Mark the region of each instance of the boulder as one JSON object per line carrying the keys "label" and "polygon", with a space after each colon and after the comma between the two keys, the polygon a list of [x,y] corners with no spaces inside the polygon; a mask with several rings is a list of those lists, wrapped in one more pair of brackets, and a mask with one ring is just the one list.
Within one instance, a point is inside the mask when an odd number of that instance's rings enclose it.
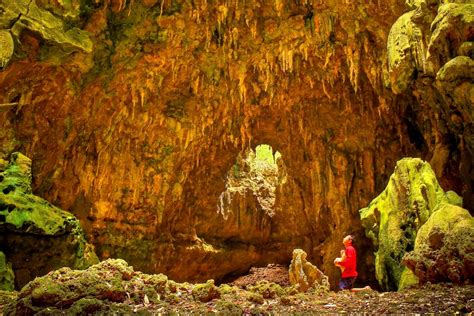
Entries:
{"label": "boulder", "polygon": [[376,248],[375,258],[376,277],[383,290],[397,290],[404,273],[409,273],[402,261],[403,256],[414,249],[417,232],[428,219],[432,213],[444,203],[449,203],[450,200],[456,200],[460,203],[459,199],[455,198],[453,193],[446,194],[440,186],[434,172],[429,163],[417,158],[404,158],[398,162],[385,190],[371,202],[369,206],[359,211],[367,236],[371,238]]}
{"label": "boulder", "polygon": [[408,253],[404,256],[403,261],[414,273],[421,283],[429,282],[433,283],[438,282],[445,282],[462,283],[465,281],[474,279],[474,219],[467,210],[460,207],[449,204],[443,204],[432,214],[428,220],[419,230],[416,237],[414,250]]}
{"label": "boulder", "polygon": [[295,249],[293,252],[293,257],[290,265],[289,272],[289,277],[291,285],[295,285],[300,292],[306,292],[309,288],[316,287],[322,287],[329,290],[329,284],[328,277],[321,272],[318,268],[306,260],[307,255],[306,252],[300,249]]}

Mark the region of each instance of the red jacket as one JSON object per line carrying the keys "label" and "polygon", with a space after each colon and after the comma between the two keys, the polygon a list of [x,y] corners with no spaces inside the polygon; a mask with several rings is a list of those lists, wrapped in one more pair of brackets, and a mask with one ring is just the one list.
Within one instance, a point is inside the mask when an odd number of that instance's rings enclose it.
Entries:
{"label": "red jacket", "polygon": [[355,277],[359,274],[357,273],[356,268],[356,253],[355,248],[351,245],[350,245],[345,248],[345,253],[346,259],[342,262],[340,264],[345,267],[345,268],[341,276],[342,278]]}

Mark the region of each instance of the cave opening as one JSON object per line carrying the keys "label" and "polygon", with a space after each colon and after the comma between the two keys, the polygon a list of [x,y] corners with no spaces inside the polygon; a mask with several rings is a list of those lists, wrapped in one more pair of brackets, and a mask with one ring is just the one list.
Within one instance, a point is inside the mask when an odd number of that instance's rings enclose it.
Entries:
{"label": "cave opening", "polygon": [[255,206],[266,215],[271,218],[275,213],[275,203],[277,199],[277,194],[278,188],[286,182],[286,170],[280,151],[274,151],[269,144],[261,144],[256,146],[254,151],[251,147],[247,149],[237,155],[236,161],[227,173],[226,178],[225,190],[220,194],[218,202],[218,212],[226,219],[235,207],[239,207],[240,203],[236,203],[239,199],[244,198],[249,194],[256,200]]}

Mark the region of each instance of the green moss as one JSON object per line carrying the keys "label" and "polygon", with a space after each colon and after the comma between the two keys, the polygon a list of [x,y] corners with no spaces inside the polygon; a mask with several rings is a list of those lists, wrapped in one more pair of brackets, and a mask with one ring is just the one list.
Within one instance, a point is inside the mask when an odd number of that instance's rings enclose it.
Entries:
{"label": "green moss", "polygon": [[218,300],[215,304],[216,310],[217,308],[218,313],[222,313],[224,315],[242,315],[243,311],[243,309],[237,304],[233,302],[230,302],[222,300]]}
{"label": "green moss", "polygon": [[264,302],[264,297],[260,294],[255,293],[251,292],[247,292],[246,295],[247,300],[251,302],[259,304],[263,304]]}
{"label": "green moss", "polygon": [[13,54],[14,50],[14,44],[13,39],[9,31],[0,29],[0,41],[2,44],[0,47],[0,69],[2,69],[6,67],[10,60]]}
{"label": "green moss", "polygon": [[[46,40],[60,46],[64,51],[82,50],[86,52],[92,52],[92,42],[89,37],[88,33],[75,27],[71,28],[67,28],[63,19],[44,9],[38,6],[35,1],[22,0],[16,1],[6,1],[1,4],[3,12],[8,12],[10,16],[14,16],[15,18],[11,18],[9,22],[14,24],[10,25],[12,33],[15,37],[19,37],[22,29],[28,29],[38,34]],[[73,15],[71,10],[66,9],[63,14],[71,16],[78,13],[78,5]]]}
{"label": "green moss", "polygon": [[474,219],[467,210],[454,205],[445,203],[440,206],[423,226],[419,230],[416,238],[414,250],[407,254],[403,259],[421,282],[450,282],[461,283],[474,277],[474,273],[471,268],[474,263],[474,255],[473,251],[474,239]]}
{"label": "green moss", "polygon": [[395,93],[401,93],[407,89],[413,80],[416,68],[415,61],[411,53],[411,48],[415,41],[411,35],[415,33],[416,25],[411,21],[416,11],[411,11],[401,16],[392,26],[390,30],[387,43],[388,63],[390,75],[391,87]]}
{"label": "green moss", "polygon": [[419,280],[418,278],[410,269],[406,268],[405,268],[402,273],[400,278],[399,285],[399,290],[402,290],[410,287],[419,284]]}
{"label": "green moss", "polygon": [[229,285],[227,284],[221,284],[218,288],[218,290],[221,296],[229,295],[233,295],[237,293],[238,291],[238,287]]}
{"label": "green moss", "polygon": [[274,298],[278,296],[278,297],[286,294],[286,292],[280,285],[266,281],[260,281],[255,284],[255,285],[248,287],[248,291],[262,295],[262,297],[267,298]]}
{"label": "green moss", "polygon": [[18,296],[18,292],[16,292],[0,290],[0,306],[2,306],[12,303],[16,300]]}
{"label": "green moss", "polygon": [[106,309],[104,302],[95,298],[82,298],[74,303],[68,311],[68,314],[73,315],[82,315],[86,314],[88,315],[95,314]]}
{"label": "green moss", "polygon": [[[72,237],[64,248],[64,252],[61,258],[50,258],[51,267],[58,267],[66,265],[71,265],[75,268],[84,269],[99,261],[92,246],[86,242],[84,233],[79,222],[72,214],[62,210],[52,205],[47,201],[39,197],[32,194],[31,183],[31,160],[18,152],[11,155],[11,160],[0,175],[0,229],[17,234],[22,234],[48,236],[62,236],[67,235]],[[41,247],[32,251],[42,252]],[[72,257],[74,261],[69,260]]]}
{"label": "green moss", "polygon": [[406,252],[413,250],[418,229],[426,222],[431,214],[443,203],[448,203],[448,198],[438,183],[435,174],[428,163],[416,158],[406,158],[399,161],[391,178],[385,190],[371,202],[368,207],[360,210],[361,219],[367,235],[373,242],[377,249],[376,256],[376,277],[383,289],[388,290],[398,290],[400,279],[405,268],[402,262],[402,258]]}
{"label": "green moss", "polygon": [[462,197],[457,194],[456,192],[452,191],[447,191],[446,194],[447,202],[450,204],[455,205],[461,207],[463,206],[463,201]]}
{"label": "green moss", "polygon": [[13,291],[14,289],[14,277],[15,277],[10,263],[8,263],[5,256],[3,252],[0,251],[0,290],[5,291]]}
{"label": "green moss", "polygon": [[202,302],[208,302],[213,299],[221,297],[217,287],[214,284],[214,280],[210,279],[206,283],[202,284],[196,284],[192,290],[192,294],[194,298]]}

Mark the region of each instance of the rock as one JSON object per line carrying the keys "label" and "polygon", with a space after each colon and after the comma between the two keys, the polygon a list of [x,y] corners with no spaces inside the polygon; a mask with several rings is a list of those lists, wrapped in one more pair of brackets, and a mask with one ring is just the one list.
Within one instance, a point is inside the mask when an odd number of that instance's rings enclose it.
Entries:
{"label": "rock", "polygon": [[125,312],[123,308],[128,306],[119,305],[127,301],[134,304],[143,304],[146,295],[148,302],[156,303],[159,297],[165,298],[176,291],[173,284],[163,275],[148,275],[137,272],[123,260],[117,259],[110,259],[83,270],[73,270],[67,267],[51,272],[28,283],[19,293],[19,299],[7,305],[5,309],[6,313],[28,314],[40,312],[55,307],[68,314],[90,312],[112,312],[114,308],[121,306],[121,312]]}
{"label": "rock", "polygon": [[[18,39],[22,31],[27,29],[38,34],[47,41],[55,43],[65,50],[81,50],[89,53],[92,52],[92,42],[89,37],[88,33],[76,27],[68,28],[63,20],[49,11],[38,6],[35,1],[21,0],[16,1],[5,1],[0,4],[0,9],[2,13],[2,18],[0,18],[0,28],[6,29]],[[67,13],[75,10],[70,10],[65,13],[65,19],[72,16]],[[77,12],[71,14],[77,16]],[[72,4],[69,0],[67,3]]]}
{"label": "rock", "polygon": [[472,106],[474,99],[474,60],[467,56],[457,56],[443,65],[436,75],[436,88],[444,95],[452,99],[457,109],[463,118],[473,121],[474,119],[474,111]]}
{"label": "rock", "polygon": [[414,39],[412,34],[420,33],[419,28],[411,21],[415,11],[411,11],[401,16],[393,25],[390,31],[387,44],[388,60],[391,88],[394,93],[402,93],[409,87],[414,77],[416,69],[416,61],[413,56],[412,51],[413,44],[418,39]]}
{"label": "rock", "polygon": [[14,47],[13,39],[9,31],[0,29],[0,70],[6,67],[12,56],[13,55]]}
{"label": "rock", "polygon": [[3,252],[1,250],[0,252],[0,290],[7,291],[13,291],[14,289],[14,274],[11,265],[11,263],[7,262],[6,258]]}
{"label": "rock", "polygon": [[[450,105],[441,104],[436,93],[428,93],[434,100],[416,100],[410,90],[397,97],[384,88],[387,81],[387,38],[391,25],[406,10],[405,1],[348,1],[343,7],[339,1],[267,1],[205,2],[193,6],[190,1],[82,1],[80,20],[62,18],[64,10],[73,10],[78,1],[36,0],[39,9],[50,12],[61,21],[57,30],[72,26],[86,30],[94,45],[92,53],[86,54],[79,48],[67,57],[57,56],[63,48],[70,50],[73,45],[62,45],[25,26],[26,17],[16,23],[23,29],[14,57],[0,76],[0,100],[19,104],[16,109],[0,110],[0,148],[2,157],[21,147],[39,159],[34,162],[35,192],[75,214],[101,257],[122,257],[141,270],[165,273],[180,281],[204,282],[208,279],[220,280],[272,262],[289,262],[294,248],[307,249],[309,257],[318,258],[318,266],[334,281],[340,273],[332,263],[344,232],[363,233],[356,215],[384,186],[396,161],[408,153],[428,159],[436,145],[447,138],[445,175],[440,181],[452,181],[454,191],[466,187],[464,198],[471,193],[469,171],[459,174],[460,160],[474,161],[462,148],[465,143],[460,138],[471,121],[463,118],[454,130],[444,124]],[[229,172],[234,172],[238,155],[261,144],[270,145],[281,153],[286,175],[278,186],[268,186],[264,177],[245,178],[255,190],[245,190],[245,197],[234,191],[231,208],[219,209],[219,197],[226,189]],[[19,16],[11,10],[0,13],[1,28],[5,29]],[[373,260],[361,260],[361,269],[372,282]],[[409,78],[427,80],[417,69]],[[2,1],[1,7],[24,3],[20,1]],[[362,247],[358,254],[364,258],[370,249]],[[405,56],[417,66],[417,56]],[[20,274],[29,277],[26,264]]]}
{"label": "rock", "polygon": [[[85,268],[98,262],[93,246],[87,243],[79,221],[71,214],[52,205],[47,201],[32,194],[31,183],[31,160],[20,153],[12,153],[10,162],[0,174],[0,230],[2,234],[0,238],[2,249],[12,263],[13,270],[17,277],[17,286],[21,287],[35,277],[64,266],[69,266],[75,268]],[[34,267],[28,262],[35,262]]]}
{"label": "rock", "polygon": [[397,290],[403,273],[406,269],[402,262],[403,255],[414,249],[417,232],[435,210],[443,203],[448,203],[448,198],[439,184],[429,163],[417,158],[404,158],[398,162],[385,190],[370,203],[369,207],[359,210],[363,226],[365,227],[367,236],[371,238],[377,250],[375,262],[377,279],[382,288],[386,290]]}
{"label": "rock", "polygon": [[472,41],[472,26],[474,23],[474,4],[470,3],[447,3],[439,6],[437,14],[431,25],[432,32],[428,46],[427,62],[430,64],[430,68],[434,74],[450,60],[456,56],[452,54],[457,52],[463,43]]}
{"label": "rock", "polygon": [[403,261],[414,273],[419,279],[421,283],[429,282],[433,283],[442,282],[464,283],[462,282],[474,279],[474,219],[467,210],[455,205],[447,204],[443,204],[432,214],[428,220],[419,230],[416,237],[414,250],[408,253],[404,256]]}
{"label": "rock", "polygon": [[202,302],[208,302],[212,300],[220,297],[220,294],[218,289],[215,285],[213,280],[208,280],[206,283],[202,284],[198,284],[193,287],[192,293],[195,298],[196,299]]}
{"label": "rock", "polygon": [[289,272],[289,279],[291,284],[296,286],[300,292],[306,292],[310,288],[314,288],[321,287],[325,288],[329,291],[329,284],[328,277],[323,274],[318,268],[306,260],[307,254],[303,250],[299,249],[295,249],[293,252],[293,258],[290,265]]}

